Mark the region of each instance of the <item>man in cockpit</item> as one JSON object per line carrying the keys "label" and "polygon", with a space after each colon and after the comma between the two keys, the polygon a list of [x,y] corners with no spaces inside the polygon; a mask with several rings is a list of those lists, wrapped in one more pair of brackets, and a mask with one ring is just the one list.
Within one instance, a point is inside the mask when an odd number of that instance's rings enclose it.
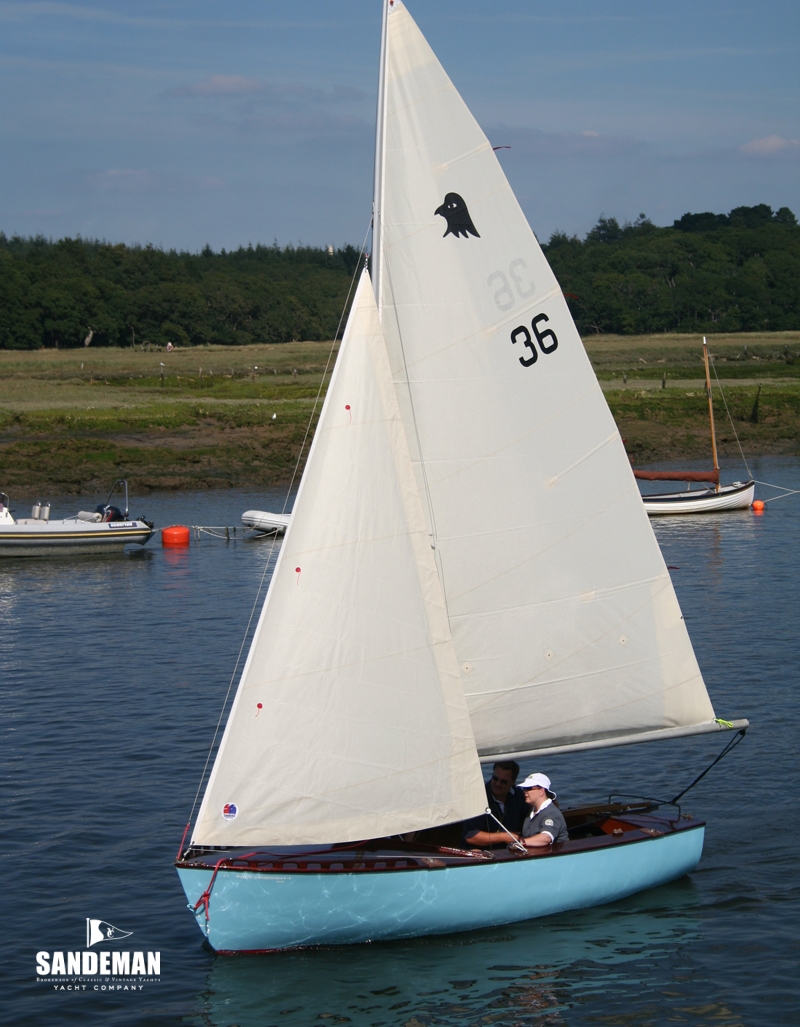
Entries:
{"label": "man in cockpit", "polygon": [[486,784],[487,805],[493,816],[485,813],[464,822],[462,834],[464,844],[469,847],[487,848],[497,845],[507,845],[518,838],[526,812],[526,808],[523,795],[515,785],[519,772],[519,765],[514,761],[499,761],[493,765],[491,778]]}

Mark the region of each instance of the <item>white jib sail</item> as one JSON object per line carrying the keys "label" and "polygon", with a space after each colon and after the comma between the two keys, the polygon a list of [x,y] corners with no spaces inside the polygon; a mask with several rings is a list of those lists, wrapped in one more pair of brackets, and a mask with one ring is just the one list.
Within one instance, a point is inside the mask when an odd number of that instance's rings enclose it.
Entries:
{"label": "white jib sail", "polygon": [[667,570],[650,526],[618,432],[559,287],[487,140],[405,8],[396,0],[389,9],[382,140],[375,206],[380,238],[380,315],[429,528],[434,538],[454,642],[479,750],[482,755],[593,746],[715,728],[714,715]]}
{"label": "white jib sail", "polygon": [[344,842],[405,832],[462,819],[480,812],[485,806],[484,787],[438,579],[398,407],[369,276],[362,276],[288,529],[197,822],[193,842],[218,845],[278,845]]}

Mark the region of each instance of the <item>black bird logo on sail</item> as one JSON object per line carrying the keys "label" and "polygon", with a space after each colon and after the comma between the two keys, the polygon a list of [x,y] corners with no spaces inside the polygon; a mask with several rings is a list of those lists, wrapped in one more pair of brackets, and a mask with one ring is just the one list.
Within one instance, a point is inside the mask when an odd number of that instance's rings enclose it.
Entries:
{"label": "black bird logo on sail", "polygon": [[442,216],[447,220],[447,229],[444,234],[443,238],[450,234],[454,236],[468,238],[469,234],[481,238],[474,225],[465,202],[459,194],[451,192],[445,195],[444,201],[433,213]]}

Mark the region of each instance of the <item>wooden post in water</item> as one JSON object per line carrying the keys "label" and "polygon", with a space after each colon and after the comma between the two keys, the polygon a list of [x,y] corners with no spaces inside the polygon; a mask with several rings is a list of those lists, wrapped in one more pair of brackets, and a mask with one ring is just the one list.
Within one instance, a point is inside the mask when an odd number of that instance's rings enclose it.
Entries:
{"label": "wooden post in water", "polygon": [[[717,451],[715,433],[715,426],[714,422],[712,394],[710,376],[708,347],[706,337],[703,337],[703,349],[707,394],[710,422],[710,426],[712,453],[714,465],[714,469],[719,473],[719,468]],[[720,492],[719,474],[715,487],[716,492]]]}

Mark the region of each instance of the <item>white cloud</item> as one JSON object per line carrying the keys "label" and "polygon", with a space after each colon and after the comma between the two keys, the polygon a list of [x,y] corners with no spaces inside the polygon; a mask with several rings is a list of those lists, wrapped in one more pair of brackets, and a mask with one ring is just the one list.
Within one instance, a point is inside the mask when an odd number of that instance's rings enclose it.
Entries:
{"label": "white cloud", "polygon": [[786,139],[777,135],[773,135],[766,137],[752,140],[740,148],[742,152],[762,156],[769,155],[789,150],[800,148],[800,140],[796,139]]}
{"label": "white cloud", "polygon": [[87,6],[53,2],[0,2],[0,21],[22,21],[40,17],[47,18],[64,18],[88,22],[96,22],[126,25],[139,25],[162,26],[169,24],[181,24],[174,19],[159,19],[130,16],[118,11]]}
{"label": "white cloud", "polygon": [[111,169],[91,175],[87,178],[91,185],[104,190],[125,191],[137,191],[151,187],[155,181],[155,176],[147,170],[125,169]]}
{"label": "white cloud", "polygon": [[266,84],[260,80],[237,75],[213,75],[199,82],[169,90],[170,95],[187,96],[242,95],[261,91],[267,88]]}
{"label": "white cloud", "polygon": [[366,94],[361,90],[347,86],[335,85],[328,89],[297,82],[286,81],[270,82],[238,75],[215,74],[200,81],[166,90],[166,95],[181,97],[235,97],[242,96],[259,97],[268,104],[282,103],[329,104],[364,100]]}
{"label": "white cloud", "polygon": [[[313,136],[322,137],[360,135],[372,126],[372,110],[371,97],[355,87],[336,84],[325,88],[296,81],[268,81],[236,75],[217,75],[166,90],[163,96],[188,98],[187,110],[191,122],[208,133],[231,129],[248,134],[277,135],[284,144],[289,136]],[[371,102],[364,107],[365,98]]]}
{"label": "white cloud", "polygon": [[334,19],[317,21],[278,19],[257,7],[259,18],[244,20],[233,20],[225,18],[198,18],[193,11],[184,18],[130,14],[111,9],[111,5],[101,6],[90,6],[43,0],[0,0],[0,22],[19,23],[32,21],[37,18],[48,19],[52,22],[58,19],[158,29],[183,29],[188,26],[218,31],[223,28],[277,31],[299,29],[306,32],[311,28],[330,31],[338,26]]}
{"label": "white cloud", "polygon": [[225,187],[226,183],[222,178],[212,175],[199,176],[193,175],[164,175],[141,169],[110,169],[88,175],[85,180],[91,188],[111,194],[137,193],[146,191],[170,194],[178,192],[185,195],[187,190],[196,191],[218,190]]}
{"label": "white cloud", "polygon": [[41,218],[45,218],[61,216],[62,212],[60,209],[50,208],[30,208],[32,209],[21,210],[19,215]]}

